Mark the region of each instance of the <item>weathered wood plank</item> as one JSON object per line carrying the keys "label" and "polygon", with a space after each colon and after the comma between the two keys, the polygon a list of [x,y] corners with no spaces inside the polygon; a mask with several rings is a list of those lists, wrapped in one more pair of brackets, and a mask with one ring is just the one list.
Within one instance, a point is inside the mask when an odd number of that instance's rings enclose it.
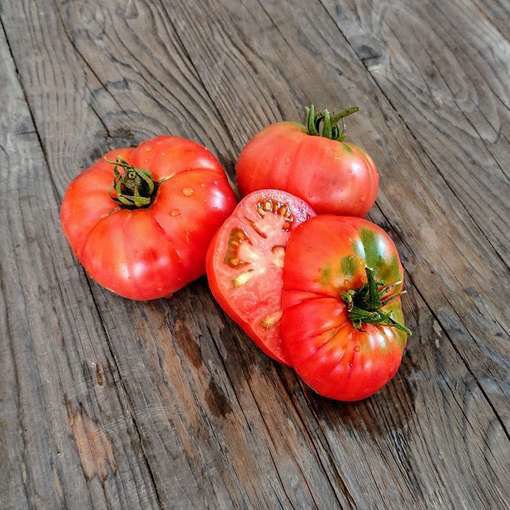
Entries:
{"label": "weathered wood plank", "polygon": [[56,197],[33,123],[3,31],[0,25],[0,100],[3,106],[0,111],[0,228],[2,239],[0,246],[0,401],[0,450],[1,454],[0,505],[4,510],[19,510],[26,508],[158,508],[157,499],[147,466],[124,392],[113,383],[119,379],[106,343],[104,331],[82,273],[76,265],[60,233]]}
{"label": "weathered wood plank", "polygon": [[[52,212],[50,227],[39,217],[36,229],[9,242],[24,264],[20,282],[11,283],[18,269],[8,265],[9,311],[16,310],[7,338],[24,338],[22,356],[35,356],[36,380],[20,403],[10,400],[5,415],[14,467],[24,448],[14,433],[15,414],[45,407],[46,392],[61,402],[48,430],[67,430],[59,449],[75,463],[69,473],[37,446],[46,432],[40,432],[36,446],[29,444],[28,499],[23,500],[23,462],[12,484],[11,500],[26,506],[37,490],[58,508],[58,486],[64,486],[67,506],[81,508],[119,505],[107,484],[103,501],[95,488],[106,471],[108,483],[116,482],[122,507],[285,507],[436,508],[505,508],[509,498],[508,393],[507,290],[497,285],[506,267],[480,233],[476,216],[449,187],[421,146],[372,79],[318,2],[129,2],[6,2],[1,12],[55,187],[37,169],[44,167],[39,148],[17,150],[17,168],[32,170]],[[119,299],[91,284],[93,302],[86,282],[54,227],[58,221],[54,204],[75,172],[111,146],[133,143],[152,134],[169,131],[198,139],[217,151],[230,169],[242,144],[264,124],[283,117],[295,118],[310,99],[325,105],[360,104],[369,115],[350,122],[352,138],[372,152],[383,173],[383,191],[373,218],[388,229],[397,241],[413,283],[405,309],[415,333],[399,376],[384,391],[365,403],[344,406],[318,398],[300,385],[291,371],[266,360],[214,305],[202,279],[169,301],[140,304]],[[98,425],[97,444],[113,443],[94,464],[79,438]],[[63,351],[45,350],[44,339],[58,336],[65,331]],[[29,329],[20,330],[26,312],[18,297],[24,285],[28,291]],[[65,372],[64,356],[75,370],[59,387],[54,366]],[[61,469],[59,483],[47,484],[49,462]],[[9,355],[4,361],[8,384],[17,384]],[[94,364],[79,372],[89,353],[97,356],[99,372],[94,375]],[[44,274],[45,264],[31,267],[33,260],[51,261],[57,269]],[[79,331],[80,345],[68,348],[70,332]],[[32,218],[38,209],[25,209],[24,217]],[[137,490],[141,495],[138,502],[127,498]],[[70,308],[73,320],[59,318]],[[471,274],[472,284],[466,289],[465,274]],[[66,407],[63,387],[71,394]],[[132,475],[139,463],[141,476]]]}
{"label": "weathered wood plank", "polygon": [[506,0],[471,0],[477,9],[476,16],[476,20],[480,17],[487,19],[495,26],[507,41],[510,40],[510,27],[507,21],[510,16],[510,6]]}
{"label": "weathered wood plank", "polygon": [[[287,400],[272,363],[266,359],[217,311],[203,279],[178,294],[173,300],[142,304],[125,301],[91,284],[92,292],[108,336],[107,341],[121,379],[115,382],[129,394],[129,404],[158,493],[159,503],[165,507],[307,507],[348,506],[347,496],[333,487],[324,470],[334,470],[307,434],[300,417]],[[77,161],[84,165],[110,146],[134,142],[158,132],[171,132],[199,139],[221,153],[228,164],[232,151],[226,130],[195,72],[157,4],[143,2],[117,3],[58,3],[58,10],[38,7],[27,1],[21,10],[14,1],[3,10],[9,26],[24,28],[7,30],[47,156],[52,177],[60,197],[70,177],[77,173]],[[79,125],[80,136],[69,127]],[[104,341],[93,337],[90,342]]]}
{"label": "weathered wood plank", "polygon": [[[421,403],[414,432],[406,429],[407,455],[389,460],[376,452],[395,452],[391,423],[395,421],[397,402],[409,399],[407,386],[399,389],[390,401],[374,399],[359,408],[375,409],[379,423],[385,423],[381,438],[368,437],[369,462],[379,467],[371,477],[363,476],[364,462],[359,460],[342,472],[342,479],[350,481],[349,489],[358,497],[372,498],[387,491],[388,476],[397,489],[392,504],[423,502],[432,497],[438,507],[449,497],[468,508],[472,502],[499,505],[508,499],[508,425],[509,421],[508,384],[509,348],[506,340],[508,327],[508,290],[497,284],[508,269],[492,246],[485,240],[473,218],[424,152],[385,96],[376,87],[360,61],[319,4],[312,2],[253,2],[247,0],[241,3],[223,2],[189,2],[167,11],[208,90],[222,90],[215,100],[228,125],[235,131],[237,147],[262,126],[278,117],[295,118],[301,105],[313,99],[323,105],[359,104],[368,115],[350,121],[352,138],[363,143],[379,164],[383,175],[383,188],[374,217],[393,229],[413,283],[417,286],[420,315],[426,315],[421,345],[410,344],[411,355],[404,364],[417,388],[416,400]],[[339,428],[327,422],[323,422],[337,466],[345,466],[346,440],[338,441]],[[415,458],[413,465],[428,466],[414,470],[405,464],[405,458]],[[402,472],[412,481],[406,487],[398,484]],[[429,415],[435,415],[439,421],[434,428],[428,423]],[[503,206],[498,196],[499,214],[503,214]],[[397,381],[384,396],[398,388]],[[490,480],[496,477],[496,488],[491,488]],[[470,274],[470,283],[466,287],[465,274]]]}
{"label": "weathered wood plank", "polygon": [[510,136],[508,81],[510,70],[510,44],[488,20],[484,18],[471,0],[456,0],[449,2],[402,0],[391,4],[362,0],[346,3],[333,0],[323,0],[325,5],[353,49],[414,134],[422,148],[464,208],[480,228],[479,239],[486,239],[510,269],[510,208],[507,198],[510,194],[510,177],[509,164]]}

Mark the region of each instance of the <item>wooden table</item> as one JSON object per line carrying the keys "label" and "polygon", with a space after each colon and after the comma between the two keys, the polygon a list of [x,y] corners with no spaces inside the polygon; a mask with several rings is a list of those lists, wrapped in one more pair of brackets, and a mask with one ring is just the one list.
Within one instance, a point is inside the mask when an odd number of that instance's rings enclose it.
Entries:
{"label": "wooden table", "polygon": [[[502,0],[0,0],[0,234],[0,509],[5,510],[36,509],[269,508],[508,509],[510,505],[510,32],[510,2]],[[117,297],[90,281],[73,256],[59,228],[59,205],[69,180],[110,148],[131,145],[162,132],[198,139],[218,154],[231,176],[242,145],[263,126],[281,119],[298,119],[309,102],[334,109],[356,103],[363,111],[348,121],[350,139],[364,146],[376,161],[382,176],[380,196],[369,217],[386,229],[397,243],[407,274],[406,317],[414,333],[397,377],[367,402],[345,405],[320,398],[300,384],[292,371],[265,358],[215,304],[202,277],[170,299],[139,304]]]}

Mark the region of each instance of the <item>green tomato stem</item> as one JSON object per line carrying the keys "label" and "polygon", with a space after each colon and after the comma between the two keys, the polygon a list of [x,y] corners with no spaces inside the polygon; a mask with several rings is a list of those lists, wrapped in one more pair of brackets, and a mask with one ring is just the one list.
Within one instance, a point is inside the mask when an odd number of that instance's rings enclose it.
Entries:
{"label": "green tomato stem", "polygon": [[115,193],[112,198],[120,204],[120,206],[130,209],[142,208],[150,206],[155,196],[159,182],[153,180],[150,172],[145,170],[134,167],[124,160],[118,157],[114,162],[105,158],[107,162],[114,165],[114,178],[113,185]]}
{"label": "green tomato stem", "polygon": [[368,324],[383,325],[393,327],[410,335],[411,331],[403,324],[394,319],[389,312],[385,312],[380,309],[393,299],[401,295],[404,291],[392,294],[387,294],[388,290],[400,284],[401,282],[389,285],[385,285],[381,282],[376,281],[375,277],[375,273],[373,269],[366,267],[367,283],[358,289],[345,292],[342,297],[347,306],[348,317],[356,329],[361,329],[364,324]]}
{"label": "green tomato stem", "polygon": [[[355,106],[347,108],[335,114],[331,114],[327,109],[322,111],[316,111],[315,107],[312,103],[309,107],[305,107],[305,126],[309,135],[314,136],[319,136],[338,141],[344,141],[345,137],[345,132],[344,119],[348,116],[359,111],[359,107]],[[343,126],[340,128],[337,123],[341,121]]]}

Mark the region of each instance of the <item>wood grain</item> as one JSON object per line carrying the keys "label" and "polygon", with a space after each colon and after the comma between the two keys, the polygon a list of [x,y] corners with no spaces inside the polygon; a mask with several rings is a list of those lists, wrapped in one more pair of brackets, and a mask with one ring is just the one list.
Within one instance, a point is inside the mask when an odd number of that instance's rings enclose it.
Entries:
{"label": "wood grain", "polygon": [[[0,111],[0,153],[2,192],[9,206],[2,209],[1,300],[0,453],[9,466],[0,476],[0,496],[8,508],[409,508],[506,508],[510,505],[509,302],[508,269],[508,132],[506,91],[510,61],[504,29],[496,25],[497,11],[476,0],[447,2],[267,1],[60,0],[39,2],[6,0],[0,10],[5,39],[0,32],[0,95],[8,107]],[[388,230],[397,243],[409,277],[405,312],[414,334],[399,374],[383,391],[367,401],[348,406],[324,400],[302,386],[291,371],[266,359],[214,303],[202,278],[171,299],[139,304],[118,298],[90,282],[73,259],[58,230],[58,203],[69,180],[109,147],[133,144],[156,133],[169,132],[197,139],[217,152],[233,177],[233,163],[243,144],[264,125],[283,118],[296,119],[310,100],[331,108],[357,103],[364,112],[348,122],[350,138],[371,152],[382,173],[382,190],[371,218]]]}
{"label": "wood grain", "polygon": [[329,0],[323,1],[351,46],[416,138],[424,151],[453,193],[458,197],[465,214],[469,214],[480,228],[480,237],[485,237],[508,268],[510,259],[509,244],[510,209],[507,198],[510,194],[510,174],[506,162],[510,148],[509,97],[505,85],[509,70],[508,55],[510,44],[489,21],[480,16],[480,12],[471,1],[436,2],[432,1],[420,2],[409,0],[392,4],[361,0],[347,4]]}
{"label": "wood grain", "polygon": [[122,385],[115,384],[120,378],[107,344],[104,330],[84,275],[73,259],[59,230],[56,194],[29,108],[4,36],[0,30],[0,60],[2,64],[0,95],[3,106],[0,112],[1,228],[3,241],[0,250],[1,271],[0,340],[0,391],[1,507],[10,510],[26,508],[158,508],[157,500],[145,458],[141,452],[141,443]]}
{"label": "wood grain", "polygon": [[[129,407],[141,438],[143,454],[151,471],[145,483],[155,486],[161,507],[220,507],[325,505],[336,500],[334,488],[325,474],[319,454],[304,430],[301,419],[275,389],[274,365],[260,354],[217,310],[203,280],[180,292],[170,303],[164,300],[148,304],[131,303],[111,295],[91,283],[92,295],[107,335],[106,344],[111,351],[121,387],[129,394]],[[14,4],[3,12],[10,26],[24,24],[26,32],[11,31],[11,42],[34,114],[37,129],[48,156],[49,167],[60,197],[70,177],[78,172],[78,153],[83,166],[111,145],[135,142],[161,130],[196,138],[221,151],[224,132],[216,135],[212,125],[221,131],[222,121],[214,118],[214,107],[201,102],[201,85],[188,61],[182,59],[180,46],[174,43],[158,7],[148,3],[132,3],[122,19],[118,17],[125,5],[64,4],[42,12],[27,1],[22,12]],[[142,60],[133,52],[139,43],[139,30],[151,25],[153,38],[144,42],[151,51],[152,60]],[[93,21],[111,26],[107,54],[97,55],[97,41],[103,33]],[[169,90],[183,108],[177,110],[179,119],[173,119],[165,107]],[[69,128],[69,118],[76,118],[88,136],[79,136]],[[41,62],[53,70],[45,74],[35,67]],[[273,433],[266,420],[278,420],[278,427]],[[91,341],[105,343],[105,339],[93,337]],[[228,158],[228,147],[224,147],[223,158]],[[114,82],[122,75],[122,87]],[[66,23],[80,30],[68,29]],[[130,132],[122,131],[129,124]]]}
{"label": "wood grain", "polygon": [[[301,9],[275,2],[237,4],[210,2],[206,4],[206,18],[200,14],[202,7],[189,2],[180,11],[174,10],[169,14],[208,88],[213,88],[221,75],[236,77],[235,82],[225,81],[223,101],[216,101],[229,126],[235,124],[240,111],[249,121],[262,114],[260,104],[267,100],[271,112],[282,112],[288,118],[296,118],[298,111],[284,112],[289,98],[321,99],[322,104],[349,103],[360,104],[371,113],[370,125],[362,126],[358,138],[373,142],[367,147],[382,165],[383,176],[391,173],[393,182],[386,184],[380,200],[380,212],[374,218],[386,223],[389,216],[398,238],[412,239],[417,246],[411,252],[408,242],[400,248],[407,260],[407,268],[425,300],[439,331],[452,346],[458,370],[464,372],[465,387],[460,386],[452,399],[461,402],[473,387],[477,388],[477,412],[484,416],[484,425],[478,428],[478,448],[482,450],[492,428],[497,426],[503,452],[508,452],[508,433],[507,376],[508,350],[501,338],[505,333],[497,322],[477,312],[469,324],[476,332],[475,340],[482,337],[487,343],[485,327],[494,331],[492,341],[497,350],[490,360],[475,347],[468,358],[466,340],[470,334],[460,320],[469,312],[473,316],[469,295],[479,296],[476,287],[464,292],[465,282],[459,276],[469,273],[479,274],[485,268],[477,254],[473,260],[466,259],[464,253],[476,254],[480,251],[499,268],[491,276],[494,286],[507,269],[495,252],[480,240],[478,226],[465,211],[457,197],[444,184],[444,180],[427,158],[406,125],[400,122],[391,104],[376,89],[375,102],[367,91],[373,90],[373,82],[363,71],[361,62],[353,57],[353,53],[319,5],[308,4]],[[504,324],[508,322],[507,308],[501,306],[507,298],[507,290],[500,287],[491,290],[486,280],[488,275],[484,272],[472,283],[482,286],[484,297],[493,291],[492,304]],[[497,459],[484,468],[486,481],[491,479],[493,471],[500,473],[502,485],[508,478],[508,461],[496,451]],[[463,488],[466,505],[474,496],[462,470],[456,472],[450,467],[448,477],[455,485]],[[257,85],[237,93],[237,76],[257,77]],[[407,204],[401,199],[406,181],[413,184],[403,192],[413,197]],[[448,236],[437,236],[429,224],[448,232]],[[267,115],[255,129],[272,120],[273,115]],[[335,83],[335,91],[325,90],[324,83]],[[484,495],[501,504],[497,493]],[[352,138],[356,139],[356,126],[352,120]],[[384,483],[376,483],[376,487],[384,493]],[[430,482],[429,492],[435,491],[436,483]],[[275,91],[283,90],[282,102]],[[452,452],[451,465],[458,464],[453,459],[457,454]],[[460,422],[466,419],[458,408]],[[486,377],[489,370],[497,377]],[[220,67],[217,55],[223,56]],[[458,384],[447,381],[450,388]],[[309,80],[310,75],[321,79]],[[261,99],[260,89],[266,91]],[[335,41],[327,46],[324,41]],[[432,466],[428,473],[435,473]]]}

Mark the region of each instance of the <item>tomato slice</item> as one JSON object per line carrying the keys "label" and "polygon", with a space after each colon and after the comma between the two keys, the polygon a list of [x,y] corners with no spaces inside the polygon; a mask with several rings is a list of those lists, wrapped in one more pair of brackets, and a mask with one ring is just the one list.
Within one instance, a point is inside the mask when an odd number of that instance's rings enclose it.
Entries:
{"label": "tomato slice", "polygon": [[208,249],[207,266],[208,281],[213,295],[228,315],[241,326],[248,335],[267,355],[280,362],[288,364],[282,350],[279,326],[281,315],[282,270],[287,242],[292,229],[316,214],[306,202],[286,192],[275,190],[261,190],[250,194],[243,199],[218,231]]}

